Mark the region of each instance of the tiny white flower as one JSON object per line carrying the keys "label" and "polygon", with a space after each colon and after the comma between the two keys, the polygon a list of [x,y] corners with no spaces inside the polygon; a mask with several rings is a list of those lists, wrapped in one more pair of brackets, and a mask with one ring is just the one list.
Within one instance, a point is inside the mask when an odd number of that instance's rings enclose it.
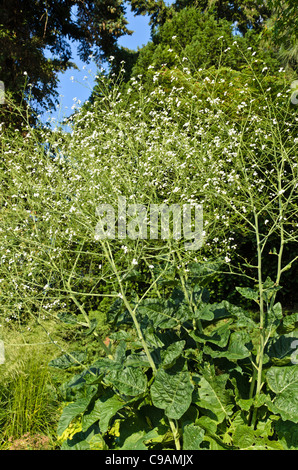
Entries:
{"label": "tiny white flower", "polygon": [[139,262],[135,259],[133,259],[132,262],[133,265],[137,265],[138,263]]}

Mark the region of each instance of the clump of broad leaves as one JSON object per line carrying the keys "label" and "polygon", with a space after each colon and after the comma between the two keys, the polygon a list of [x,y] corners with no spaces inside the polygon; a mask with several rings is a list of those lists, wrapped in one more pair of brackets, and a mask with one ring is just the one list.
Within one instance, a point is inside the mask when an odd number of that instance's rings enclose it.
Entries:
{"label": "clump of broad leaves", "polygon": [[[58,435],[66,435],[62,449],[124,449],[145,450],[180,449],[184,450],[291,449],[298,448],[298,365],[296,359],[298,314],[283,315],[280,302],[267,309],[264,328],[266,341],[263,353],[262,383],[257,394],[254,379],[260,333],[258,316],[226,301],[211,303],[207,285],[208,266],[192,263],[189,267],[187,281],[181,285],[180,280],[165,275],[159,278],[160,285],[167,286],[166,294],[142,300],[131,298],[131,305],[135,305],[136,318],[143,335],[142,342],[138,336],[131,317],[122,299],[118,298],[109,311],[109,320],[113,331],[110,335],[113,345],[109,354],[97,360],[63,387],[66,403],[58,427]],[[249,288],[238,288],[245,298],[257,300],[258,293]],[[264,294],[268,301],[275,287],[268,278],[264,286]],[[65,367],[65,361],[73,364],[69,357],[64,356],[53,361],[51,365]],[[75,422],[77,427],[75,433],[67,437],[67,431]],[[143,346],[145,341],[150,355],[149,359]]]}

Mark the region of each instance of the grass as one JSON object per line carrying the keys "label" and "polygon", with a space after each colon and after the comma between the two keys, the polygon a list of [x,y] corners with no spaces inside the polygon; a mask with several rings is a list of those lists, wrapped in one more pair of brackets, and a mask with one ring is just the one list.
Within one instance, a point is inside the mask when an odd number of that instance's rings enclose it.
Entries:
{"label": "grass", "polygon": [[[61,399],[59,392],[59,384],[64,380],[66,374],[61,371],[52,370],[48,365],[49,361],[57,356],[57,346],[50,341],[44,329],[37,325],[27,326],[22,328],[10,325],[3,328],[2,337],[5,344],[5,363],[1,365],[0,388],[0,449],[4,450],[9,449],[16,450],[27,449],[53,449],[57,448],[56,435],[57,423],[60,415]],[[63,344],[63,331],[58,331],[54,322],[48,322],[47,328],[53,335],[54,329],[60,338],[59,344]],[[64,347],[71,347],[72,343],[67,343],[66,339]]]}

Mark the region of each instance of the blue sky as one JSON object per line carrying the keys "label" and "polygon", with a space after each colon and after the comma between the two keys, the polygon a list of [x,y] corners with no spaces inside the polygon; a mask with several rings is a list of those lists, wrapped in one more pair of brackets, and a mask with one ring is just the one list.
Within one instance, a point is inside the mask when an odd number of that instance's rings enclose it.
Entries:
{"label": "blue sky", "polygon": [[[70,69],[63,73],[59,74],[59,86],[57,90],[59,94],[59,100],[60,104],[55,111],[45,112],[41,119],[44,122],[49,121],[53,127],[65,117],[69,116],[73,111],[72,106],[79,101],[82,103],[88,99],[94,84],[94,79],[97,69],[95,63],[86,64],[81,61],[77,55],[77,49],[74,43],[72,47],[73,56],[73,60],[80,70]],[[139,15],[135,17],[131,11],[129,6],[127,6],[126,13],[126,17],[129,23],[128,28],[134,31],[132,36],[127,35],[120,38],[118,42],[121,46],[136,50],[146,44],[150,39],[149,17]],[[169,0],[165,2],[170,5],[175,0]]]}

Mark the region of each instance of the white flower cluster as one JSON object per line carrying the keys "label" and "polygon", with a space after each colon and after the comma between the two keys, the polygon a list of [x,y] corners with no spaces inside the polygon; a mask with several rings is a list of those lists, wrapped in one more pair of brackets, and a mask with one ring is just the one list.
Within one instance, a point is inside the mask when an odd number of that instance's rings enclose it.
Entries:
{"label": "white flower cluster", "polygon": [[[45,313],[65,308],[69,296],[66,280],[70,280],[77,289],[95,292],[95,287],[104,274],[109,282],[113,283],[113,276],[106,275],[105,257],[99,244],[94,243],[97,203],[115,204],[119,195],[124,195],[139,204],[159,203],[178,204],[199,202],[204,204],[204,217],[205,251],[209,250],[221,255],[229,264],[237,250],[236,233],[241,221],[245,220],[249,230],[253,208],[252,199],[259,205],[257,210],[262,211],[262,204],[272,208],[264,216],[265,226],[274,229],[275,217],[282,200],[294,194],[293,189],[297,183],[297,162],[294,150],[295,138],[295,122],[289,111],[285,120],[275,108],[275,117],[270,118],[267,98],[256,103],[248,79],[241,82],[239,75],[226,72],[213,75],[204,70],[198,72],[198,77],[193,77],[186,71],[179,73],[173,69],[165,86],[162,81],[162,72],[154,73],[152,91],[145,93],[141,77],[135,77],[124,92],[115,87],[106,87],[104,94],[72,117],[72,133],[39,131],[39,142],[30,128],[24,137],[16,135],[14,142],[6,140],[2,147],[3,170],[0,179],[4,198],[0,214],[1,226],[0,290],[7,310],[13,316],[16,312],[39,308]],[[123,240],[117,247],[117,254],[137,269],[141,262],[141,247],[132,248]],[[297,230],[297,223],[293,226],[294,208],[287,202],[289,216],[282,214],[289,236],[294,237]],[[280,91],[277,105],[283,106],[286,94]],[[154,263],[149,260],[149,268],[153,269]]]}

